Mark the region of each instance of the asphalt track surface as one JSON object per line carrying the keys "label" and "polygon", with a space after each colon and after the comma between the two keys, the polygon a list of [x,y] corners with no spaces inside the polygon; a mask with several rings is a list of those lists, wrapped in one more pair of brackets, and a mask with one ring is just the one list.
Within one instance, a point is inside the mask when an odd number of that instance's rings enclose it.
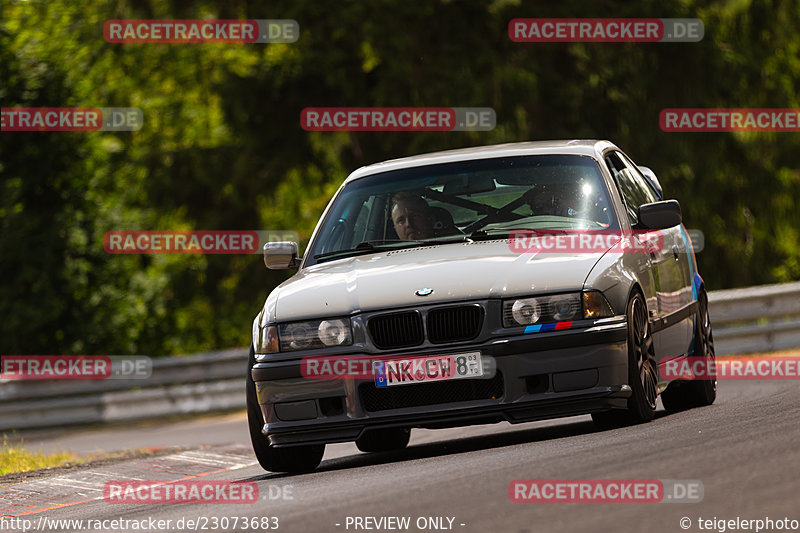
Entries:
{"label": "asphalt track surface", "polygon": [[[724,531],[719,524],[698,528],[698,519],[800,519],[800,383],[789,381],[721,381],[715,405],[670,415],[660,409],[653,423],[599,432],[586,416],[519,425],[502,424],[434,431],[414,430],[409,448],[397,453],[361,454],[351,443],[329,446],[320,469],[305,475],[277,475],[264,472],[256,463],[242,430],[229,431],[229,441],[224,443],[223,425],[245,423],[239,416],[214,429],[214,445],[154,459],[129,461],[34,481],[0,487],[0,514],[30,520],[29,527],[49,531],[98,531],[74,524],[53,528],[55,519],[173,520],[149,531],[204,531],[255,531],[241,528],[211,529],[212,517],[278,517],[278,532],[410,531],[513,532]],[[509,484],[516,479],[586,479],[619,479],[700,480],[704,491],[701,503],[514,503],[509,500]],[[102,485],[112,479],[163,480],[191,479],[256,482],[260,500],[251,504],[110,504],[102,498]],[[365,529],[348,526],[348,517],[390,517],[411,517],[408,529]],[[444,517],[443,529],[417,528],[418,517]],[[177,527],[180,518],[204,521],[195,527]],[[19,521],[15,530],[8,518],[0,524],[0,531],[22,531]],[[688,530],[679,525],[682,517],[692,520]],[[99,531],[125,531],[108,527]]]}

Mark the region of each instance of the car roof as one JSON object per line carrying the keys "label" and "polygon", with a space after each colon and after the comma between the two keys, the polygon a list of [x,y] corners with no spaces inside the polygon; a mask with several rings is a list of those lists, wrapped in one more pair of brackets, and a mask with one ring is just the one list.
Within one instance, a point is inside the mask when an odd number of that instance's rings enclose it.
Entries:
{"label": "car roof", "polygon": [[407,157],[389,160],[362,167],[352,172],[345,181],[345,183],[379,173],[388,171],[450,162],[531,155],[575,155],[596,156],[607,148],[616,146],[608,141],[600,140],[585,139],[583,140],[555,140],[522,142],[464,148],[416,155]]}

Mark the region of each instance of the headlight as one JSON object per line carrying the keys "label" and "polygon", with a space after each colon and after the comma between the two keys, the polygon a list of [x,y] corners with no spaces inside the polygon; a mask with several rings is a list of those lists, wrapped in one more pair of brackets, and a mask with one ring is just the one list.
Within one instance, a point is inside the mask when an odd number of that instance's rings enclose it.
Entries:
{"label": "headlight", "polygon": [[308,349],[313,343],[316,338],[316,329],[308,323],[294,323],[281,328],[279,336],[282,350],[297,350]]}
{"label": "headlight", "polygon": [[278,326],[278,335],[281,352],[322,348],[328,346],[339,346],[352,344],[352,331],[349,319],[330,319],[283,324]]}
{"label": "headlight", "polygon": [[503,327],[514,327],[565,321],[569,321],[581,318],[581,299],[579,293],[523,298],[505,301],[503,305]]}
{"label": "headlight", "polygon": [[333,346],[351,344],[351,337],[349,321],[338,319],[336,320],[325,320],[320,323],[318,329],[318,335],[321,342],[326,346]]}
{"label": "headlight", "polygon": [[[514,300],[511,307],[511,316],[516,325],[528,325],[536,323],[541,317],[541,308],[539,303],[536,298],[531,298],[527,299]],[[504,323],[506,318],[504,315]]]}
{"label": "headlight", "polygon": [[566,322],[575,320],[600,318],[614,316],[608,303],[599,291],[588,291],[581,293],[574,293],[542,296],[507,300],[503,302],[503,327],[514,327],[557,322]]}
{"label": "headlight", "polygon": [[552,313],[553,320],[558,321],[572,321],[570,320],[581,318],[581,306],[579,297],[575,294],[570,294],[566,295],[558,295],[550,298],[549,302],[549,308]]}

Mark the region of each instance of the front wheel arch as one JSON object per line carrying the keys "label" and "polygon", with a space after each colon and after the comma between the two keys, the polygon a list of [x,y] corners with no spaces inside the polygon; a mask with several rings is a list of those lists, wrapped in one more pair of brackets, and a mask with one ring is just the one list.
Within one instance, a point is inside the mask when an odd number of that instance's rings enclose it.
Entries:
{"label": "front wheel arch", "polygon": [[636,284],[631,288],[629,300],[626,305],[626,316],[628,324],[628,383],[631,389],[631,395],[628,400],[627,409],[612,410],[592,414],[593,421],[602,429],[613,428],[650,421],[654,418],[657,400],[658,373],[649,315],[644,296],[640,288]]}
{"label": "front wheel arch", "polygon": [[264,470],[275,472],[300,473],[309,472],[315,469],[320,463],[324,454],[325,444],[295,446],[291,447],[275,448],[271,446],[266,435],[262,433],[264,419],[259,405],[254,382],[251,375],[251,370],[255,360],[255,354],[253,346],[251,346],[246,377],[246,399],[248,426],[254,453],[259,463]]}

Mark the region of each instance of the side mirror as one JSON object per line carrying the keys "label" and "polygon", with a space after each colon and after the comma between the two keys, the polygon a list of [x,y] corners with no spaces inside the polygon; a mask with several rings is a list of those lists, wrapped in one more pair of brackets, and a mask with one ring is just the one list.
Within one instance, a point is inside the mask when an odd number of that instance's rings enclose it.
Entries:
{"label": "side mirror", "polygon": [[648,229],[667,229],[679,225],[682,220],[681,209],[678,201],[673,199],[641,205],[638,210],[638,216],[639,224]]}
{"label": "side mirror", "polygon": [[290,269],[295,269],[299,267],[301,260],[298,256],[298,244],[295,242],[268,242],[263,247],[264,262],[267,268],[275,270]]}
{"label": "side mirror", "polygon": [[638,166],[638,168],[642,173],[645,177],[656,190],[659,196],[659,198],[663,199],[663,190],[661,185],[658,179],[655,174],[650,168],[642,166]]}

